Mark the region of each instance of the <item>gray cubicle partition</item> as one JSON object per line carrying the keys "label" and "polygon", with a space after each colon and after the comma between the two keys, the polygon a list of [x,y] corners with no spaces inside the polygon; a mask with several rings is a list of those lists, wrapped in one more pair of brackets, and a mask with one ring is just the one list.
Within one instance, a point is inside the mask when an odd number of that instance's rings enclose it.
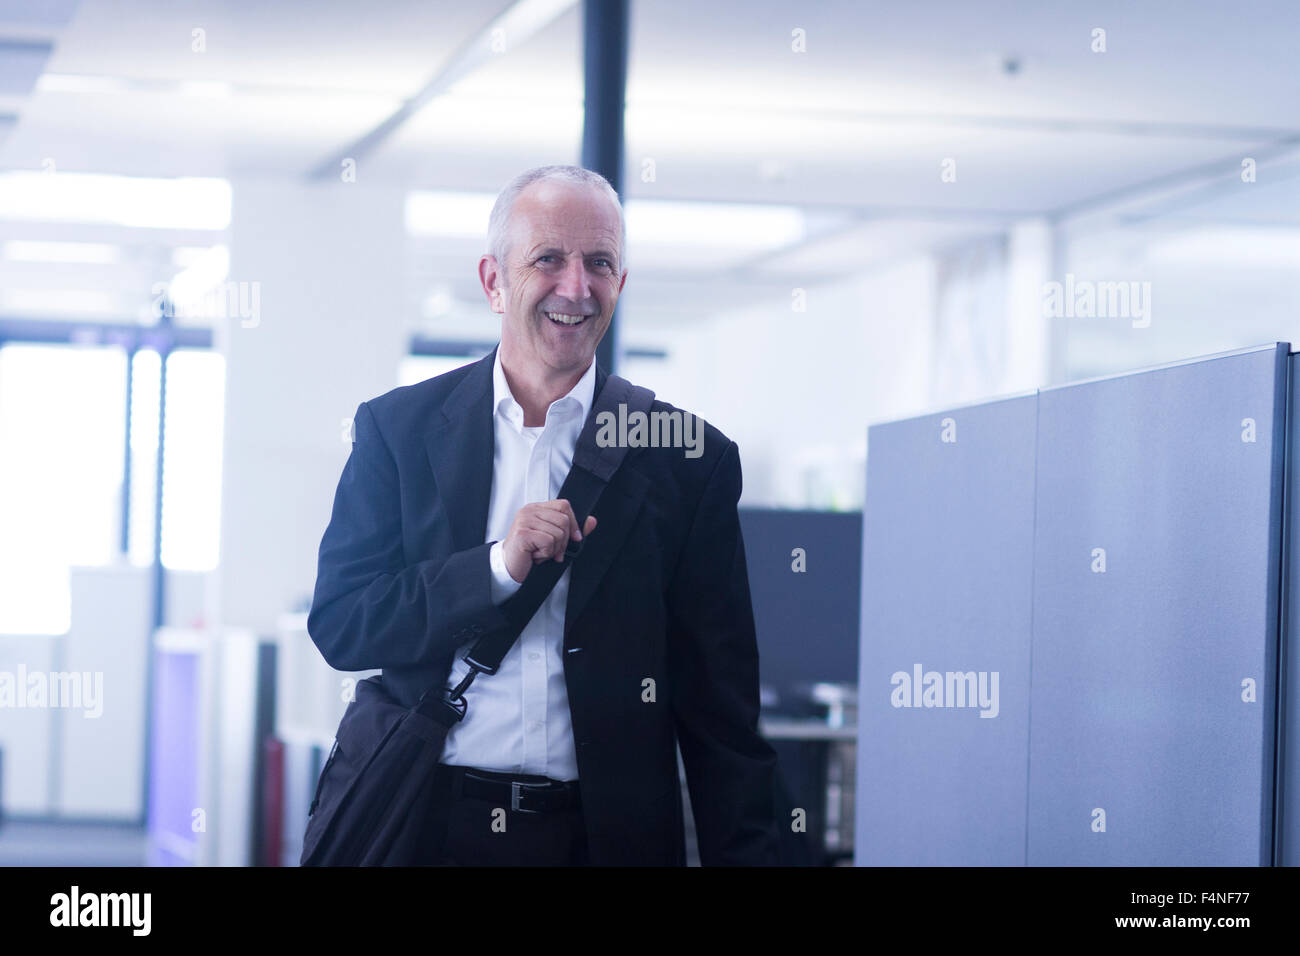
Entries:
{"label": "gray cubicle partition", "polygon": [[1259,865],[1278,859],[1274,771],[1280,669],[1295,664],[1279,658],[1289,346],[1278,344],[1068,386],[870,428],[864,531],[857,861],[864,864]]}
{"label": "gray cubicle partition", "polygon": [[1031,631],[1035,398],[1031,395],[873,427],[869,434],[864,535],[855,857],[857,863],[892,865],[1018,864],[1023,861]]}
{"label": "gray cubicle partition", "polygon": [[1028,862],[1032,865],[1265,865],[1271,862],[1274,739],[1287,351],[1281,347],[1268,348],[1040,392],[1032,666]]}

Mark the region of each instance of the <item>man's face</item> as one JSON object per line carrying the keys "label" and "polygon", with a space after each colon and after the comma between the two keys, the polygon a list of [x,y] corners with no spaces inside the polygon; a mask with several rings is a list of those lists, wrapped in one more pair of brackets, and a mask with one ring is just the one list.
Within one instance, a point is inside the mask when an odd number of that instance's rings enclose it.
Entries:
{"label": "man's face", "polygon": [[626,276],[621,267],[621,228],[617,210],[601,190],[577,184],[543,181],[529,186],[516,199],[510,219],[510,239],[505,263],[498,263],[489,255],[480,261],[480,276],[494,311],[503,313],[502,344],[515,361],[525,363],[542,376],[583,372],[590,363],[598,343],[607,330]]}

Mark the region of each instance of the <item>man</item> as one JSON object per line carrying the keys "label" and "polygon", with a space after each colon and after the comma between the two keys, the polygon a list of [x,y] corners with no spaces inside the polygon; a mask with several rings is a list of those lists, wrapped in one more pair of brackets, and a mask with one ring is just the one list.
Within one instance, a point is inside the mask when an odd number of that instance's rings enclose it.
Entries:
{"label": "man", "polygon": [[[466,693],[468,715],[450,731],[438,766],[428,828],[428,860],[449,865],[685,864],[684,832],[675,743],[680,743],[703,864],[777,863],[773,749],[757,734],[758,660],[738,508],[742,474],[736,445],[705,423],[701,454],[678,447],[632,447],[582,528],[558,491],[569,470],[578,436],[607,375],[593,360],[626,280],[624,216],[617,195],[602,176],[573,166],[530,169],[503,189],[490,216],[488,252],[479,261],[479,276],[490,307],[503,316],[500,345],[481,361],[360,404],[354,419],[354,448],[342,475],[322,547],[308,631],[330,665],[343,670],[382,668],[385,687],[409,706],[429,687],[457,682],[468,670],[460,657],[480,634],[504,623],[500,606],[541,562],[561,559],[571,539],[583,548],[495,672],[479,676]],[[658,400],[651,411],[674,411]]]}

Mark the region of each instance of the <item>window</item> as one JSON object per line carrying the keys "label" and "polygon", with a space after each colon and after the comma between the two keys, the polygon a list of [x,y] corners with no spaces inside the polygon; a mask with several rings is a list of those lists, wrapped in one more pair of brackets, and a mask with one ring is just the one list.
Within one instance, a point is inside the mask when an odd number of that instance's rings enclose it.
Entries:
{"label": "window", "polygon": [[0,633],[61,634],[70,626],[69,568],[74,564],[102,565],[113,560],[118,549],[125,424],[125,352],[118,347],[12,344],[0,348]]}
{"label": "window", "polygon": [[403,357],[399,365],[398,378],[398,385],[402,386],[414,384],[470,364],[482,357],[458,356],[408,355]]}
{"label": "window", "polygon": [[163,565],[169,569],[199,571],[215,569],[219,558],[219,544],[225,365],[223,355],[201,349],[177,349],[168,358],[164,475],[163,530],[161,546]]}
{"label": "window", "polygon": [[[75,565],[105,565],[121,560],[121,526],[127,416],[127,351],[121,347],[23,343],[0,346],[0,633],[61,634],[70,624],[69,568]],[[179,348],[169,354],[164,475],[162,557],[165,568],[180,570],[211,570],[218,561],[225,358],[204,348]],[[141,566],[153,560],[160,364],[158,352],[141,348],[131,359],[129,561]]]}

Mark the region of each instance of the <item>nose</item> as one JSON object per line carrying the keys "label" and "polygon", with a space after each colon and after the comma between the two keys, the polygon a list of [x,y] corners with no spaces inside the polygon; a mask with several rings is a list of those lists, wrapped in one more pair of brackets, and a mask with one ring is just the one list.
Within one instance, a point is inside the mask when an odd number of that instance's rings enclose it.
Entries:
{"label": "nose", "polygon": [[559,295],[571,301],[576,305],[580,305],[586,302],[590,297],[590,285],[585,262],[580,256],[567,259],[558,279],[555,291]]}

